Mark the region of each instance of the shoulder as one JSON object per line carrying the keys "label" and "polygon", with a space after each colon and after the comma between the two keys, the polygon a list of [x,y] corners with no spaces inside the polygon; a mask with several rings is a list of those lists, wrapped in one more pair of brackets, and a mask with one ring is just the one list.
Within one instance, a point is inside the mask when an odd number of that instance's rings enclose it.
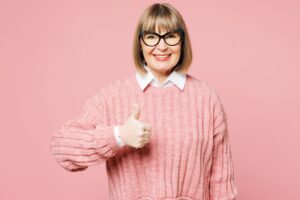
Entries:
{"label": "shoulder", "polygon": [[97,95],[100,96],[105,99],[105,98],[109,98],[121,95],[122,94],[127,93],[136,89],[135,81],[135,77],[131,75],[131,76],[122,77],[119,79],[113,80],[107,83],[106,83],[98,90]]}
{"label": "shoulder", "polygon": [[193,88],[201,88],[196,91],[199,91],[201,96],[205,98],[207,101],[212,110],[213,110],[214,116],[223,116],[224,118],[225,114],[226,116],[222,101],[218,92],[213,85],[205,81],[201,80],[189,75],[190,81],[190,85],[195,86],[197,86]]}
{"label": "shoulder", "polygon": [[198,78],[192,75],[188,74],[187,75],[187,81],[189,81],[189,85],[191,89],[199,92],[203,95],[208,97],[213,101],[214,101],[219,97],[218,93],[213,85],[204,80]]}
{"label": "shoulder", "polygon": [[[134,88],[134,81],[132,76],[128,77],[124,77],[118,80],[114,80],[103,84],[96,92],[92,94],[85,100],[84,105],[84,109],[92,111],[95,108],[99,109],[104,107],[107,106],[107,103],[111,104],[111,102],[114,98],[115,97],[120,97],[124,98],[124,94],[128,93],[128,89],[133,88]],[[130,95],[125,95],[128,96]]]}

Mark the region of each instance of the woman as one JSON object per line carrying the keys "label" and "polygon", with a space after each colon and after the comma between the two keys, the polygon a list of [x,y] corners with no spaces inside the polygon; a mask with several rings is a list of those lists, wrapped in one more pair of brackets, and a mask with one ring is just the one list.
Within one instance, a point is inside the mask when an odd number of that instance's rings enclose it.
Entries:
{"label": "woman", "polygon": [[229,200],[236,199],[237,189],[234,183],[234,172],[227,128],[226,115],[220,99],[215,90],[206,83],[186,73],[192,61],[192,52],[188,32],[182,16],[172,5],[166,4],[153,4],[145,10],[138,23],[134,38],[133,53],[137,71],[135,75],[112,83],[108,86],[100,89],[98,93],[89,98],[83,107],[82,113],[75,119],[65,122],[63,126],[54,133],[52,140],[52,149],[54,157],[61,166],[69,171],[81,171],[86,169],[90,166],[97,165],[105,162],[109,181],[110,198],[114,200],[155,200],[159,199],[211,200]]}

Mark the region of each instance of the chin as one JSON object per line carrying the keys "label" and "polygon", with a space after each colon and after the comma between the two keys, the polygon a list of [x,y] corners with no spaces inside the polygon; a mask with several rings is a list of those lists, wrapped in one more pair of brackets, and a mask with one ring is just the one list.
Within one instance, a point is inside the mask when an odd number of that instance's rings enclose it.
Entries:
{"label": "chin", "polygon": [[164,68],[169,68],[169,66],[174,65],[172,63],[174,62],[167,61],[169,62],[165,61],[159,61],[153,60],[152,65],[156,68],[161,68],[159,69]]}
{"label": "chin", "polygon": [[158,71],[161,73],[165,73],[173,68],[169,66],[157,66],[154,68],[157,72]]}

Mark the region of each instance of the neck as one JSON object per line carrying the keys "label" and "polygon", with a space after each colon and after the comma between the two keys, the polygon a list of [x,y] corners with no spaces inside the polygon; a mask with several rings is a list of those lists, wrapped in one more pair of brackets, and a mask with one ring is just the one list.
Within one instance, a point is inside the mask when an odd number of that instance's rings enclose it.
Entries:
{"label": "neck", "polygon": [[156,71],[148,67],[149,69],[155,77],[161,84],[164,83],[164,82],[168,77],[171,73],[172,71],[172,69],[171,69],[167,71],[162,72],[158,71]]}

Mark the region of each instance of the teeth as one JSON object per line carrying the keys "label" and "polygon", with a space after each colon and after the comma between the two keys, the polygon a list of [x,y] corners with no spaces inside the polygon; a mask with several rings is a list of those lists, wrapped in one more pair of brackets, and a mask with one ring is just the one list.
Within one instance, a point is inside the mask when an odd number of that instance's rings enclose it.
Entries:
{"label": "teeth", "polygon": [[155,55],[156,57],[165,58],[169,56],[170,55]]}

